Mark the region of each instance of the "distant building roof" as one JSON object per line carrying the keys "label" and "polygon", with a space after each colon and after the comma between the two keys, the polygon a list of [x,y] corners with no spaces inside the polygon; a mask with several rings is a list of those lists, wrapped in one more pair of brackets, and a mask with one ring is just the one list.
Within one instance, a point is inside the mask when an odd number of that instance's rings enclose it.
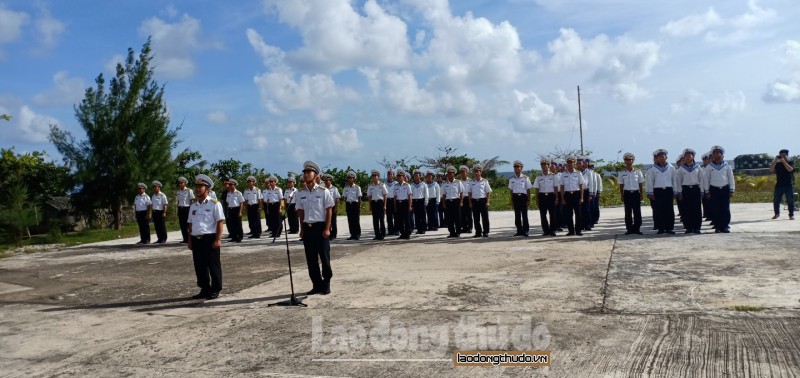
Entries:
{"label": "distant building roof", "polygon": [[70,196],[60,196],[58,197],[51,197],[47,202],[46,200],[46,205],[50,206],[58,210],[71,210],[72,208],[70,201]]}

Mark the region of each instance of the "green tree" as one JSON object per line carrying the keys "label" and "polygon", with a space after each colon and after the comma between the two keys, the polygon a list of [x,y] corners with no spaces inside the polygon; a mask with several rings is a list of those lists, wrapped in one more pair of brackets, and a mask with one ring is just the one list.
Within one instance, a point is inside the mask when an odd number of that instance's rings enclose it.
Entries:
{"label": "green tree", "polygon": [[178,153],[174,160],[176,178],[182,176],[186,178],[192,184],[194,179],[198,174],[208,174],[212,172],[205,167],[209,164],[207,160],[202,160],[202,154],[197,151],[193,151],[186,147],[182,152]]}
{"label": "green tree", "polygon": [[28,228],[39,223],[40,218],[36,206],[27,199],[28,194],[28,190],[22,182],[15,182],[7,187],[4,199],[0,208],[0,227],[5,231],[7,236],[14,241],[17,246],[21,245],[22,238],[27,234],[30,238]]}
{"label": "green tree", "polygon": [[111,79],[107,89],[102,73],[96,78],[96,88],[87,88],[84,99],[75,108],[76,118],[85,132],[87,139],[79,142],[68,132],[52,124],[49,137],[74,173],[75,181],[81,184],[71,198],[77,210],[86,215],[98,208],[108,208],[113,213],[115,230],[120,228],[121,207],[135,196],[136,183],[155,179],[166,180],[174,175],[172,152],[178,142],[176,138],[179,128],[170,129],[167,105],[163,98],[165,88],[153,79],[151,41],[149,37],[136,60],[133,49],[129,48],[125,64],[117,64],[115,77]]}
{"label": "green tree", "polygon": [[10,121],[12,118],[13,117],[7,114],[2,114],[1,116],[0,114],[0,119],[2,119],[6,121]]}
{"label": "green tree", "polygon": [[35,151],[31,153],[16,154],[13,147],[9,149],[0,149],[0,187],[5,187],[14,183],[23,183],[27,189],[27,199],[40,206],[51,197],[64,196],[70,191],[73,186],[68,166],[60,166],[53,162],[45,159],[47,155],[43,152]]}

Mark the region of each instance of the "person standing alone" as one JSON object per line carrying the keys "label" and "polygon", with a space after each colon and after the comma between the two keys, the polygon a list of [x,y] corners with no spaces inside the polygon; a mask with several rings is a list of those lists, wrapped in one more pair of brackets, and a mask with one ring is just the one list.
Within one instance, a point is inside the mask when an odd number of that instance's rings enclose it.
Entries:
{"label": "person standing alone", "polygon": [[789,159],[789,153],[788,149],[782,149],[775,158],[770,167],[770,172],[775,173],[776,177],[776,183],[774,193],[774,215],[771,219],[777,219],[780,215],[780,209],[781,199],[785,196],[790,220],[794,220],[794,195],[793,191],[794,177],[794,169],[793,164]]}

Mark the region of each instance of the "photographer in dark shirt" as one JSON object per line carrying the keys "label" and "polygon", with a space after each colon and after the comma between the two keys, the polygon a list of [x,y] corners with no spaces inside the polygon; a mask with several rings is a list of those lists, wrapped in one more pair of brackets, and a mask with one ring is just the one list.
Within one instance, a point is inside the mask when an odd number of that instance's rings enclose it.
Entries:
{"label": "photographer in dark shirt", "polygon": [[774,215],[772,219],[777,219],[780,214],[780,206],[782,197],[785,195],[789,211],[789,219],[794,220],[794,199],[793,190],[794,178],[793,173],[794,167],[788,156],[789,151],[783,148],[775,158],[770,167],[770,172],[775,173],[777,179],[774,194]]}

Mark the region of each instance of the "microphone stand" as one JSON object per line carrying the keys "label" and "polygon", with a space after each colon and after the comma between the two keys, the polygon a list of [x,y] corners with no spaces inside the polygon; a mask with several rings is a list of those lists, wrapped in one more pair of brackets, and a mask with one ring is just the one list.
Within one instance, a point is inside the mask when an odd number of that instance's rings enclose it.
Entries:
{"label": "microphone stand", "polygon": [[[288,237],[288,233],[284,233],[285,237],[285,241],[290,280],[291,296],[288,300],[286,300],[274,303],[268,305],[268,307],[275,306],[293,306],[306,307],[308,306],[301,301],[308,297],[304,296],[296,296],[294,291],[292,271],[290,254]],[[286,227],[286,219],[284,216],[283,220],[283,224],[284,230]]]}

